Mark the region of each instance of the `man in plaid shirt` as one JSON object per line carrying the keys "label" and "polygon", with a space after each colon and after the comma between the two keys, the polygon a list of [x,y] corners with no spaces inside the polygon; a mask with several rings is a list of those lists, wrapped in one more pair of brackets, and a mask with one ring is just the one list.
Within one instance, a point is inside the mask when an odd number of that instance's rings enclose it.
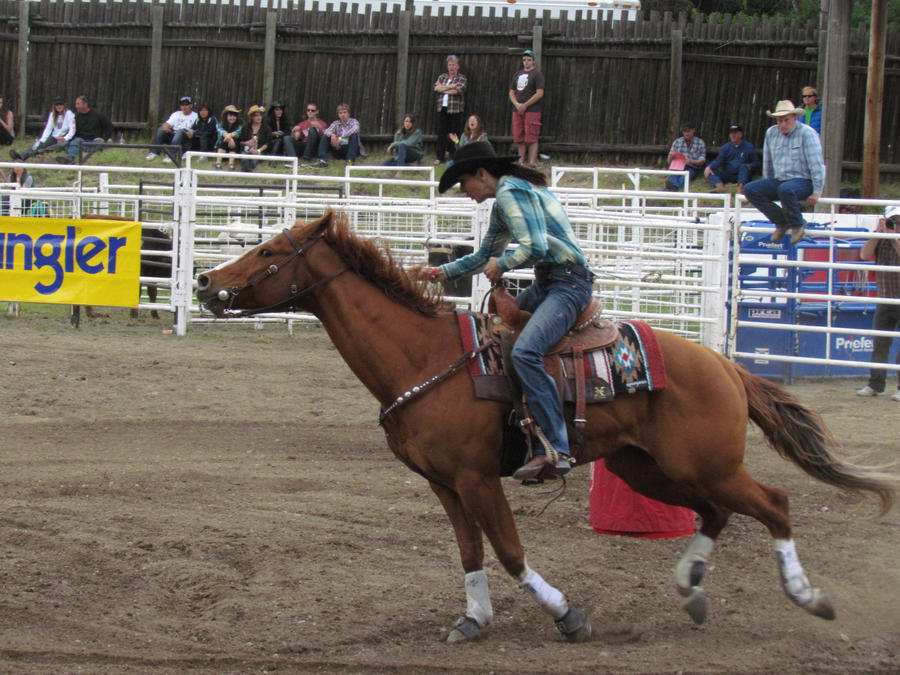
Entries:
{"label": "man in plaid shirt", "polygon": [[[692,122],[684,122],[681,128],[682,136],[676,139],[671,146],[667,161],[671,163],[678,153],[684,156],[684,169],[688,171],[691,181],[695,178],[700,169],[706,163],[706,146],[703,140],[695,135],[697,126]],[[685,179],[683,175],[670,175],[666,181],[666,190],[679,190],[684,187]]]}

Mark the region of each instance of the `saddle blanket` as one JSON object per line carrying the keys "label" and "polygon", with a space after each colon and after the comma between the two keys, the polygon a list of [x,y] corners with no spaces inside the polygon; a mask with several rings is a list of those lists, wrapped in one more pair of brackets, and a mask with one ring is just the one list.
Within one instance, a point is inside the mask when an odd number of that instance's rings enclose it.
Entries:
{"label": "saddle blanket", "polygon": [[[574,368],[583,368],[585,377],[585,402],[589,404],[610,401],[616,396],[641,391],[663,390],[667,384],[663,357],[654,333],[648,324],[638,321],[623,321],[618,323],[619,338],[610,346],[585,352],[582,363],[576,365],[571,352],[544,356],[546,369],[555,378],[564,402],[575,402]],[[474,381],[477,398],[501,401],[512,401],[512,394],[506,374],[499,344],[494,344],[468,362],[468,370]],[[463,348],[467,351],[476,349],[488,342],[495,341],[491,331],[492,316],[483,313],[457,312]]]}

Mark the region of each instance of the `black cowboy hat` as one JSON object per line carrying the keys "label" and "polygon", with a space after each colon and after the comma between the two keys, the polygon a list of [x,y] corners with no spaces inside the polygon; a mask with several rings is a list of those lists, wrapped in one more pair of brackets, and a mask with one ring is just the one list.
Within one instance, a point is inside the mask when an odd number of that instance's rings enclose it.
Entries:
{"label": "black cowboy hat", "polygon": [[501,167],[515,163],[519,157],[515,156],[498,157],[490,143],[485,141],[480,141],[467,144],[455,152],[452,165],[445,171],[440,180],[439,187],[439,192],[444,193],[459,182],[461,176],[468,174],[474,174],[478,169],[483,167],[489,170],[495,167]]}

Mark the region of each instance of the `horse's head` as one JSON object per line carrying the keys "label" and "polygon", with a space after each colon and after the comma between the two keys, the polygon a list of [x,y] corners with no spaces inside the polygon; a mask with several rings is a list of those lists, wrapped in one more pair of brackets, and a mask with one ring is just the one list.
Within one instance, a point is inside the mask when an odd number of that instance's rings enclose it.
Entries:
{"label": "horse's head", "polygon": [[339,265],[330,278],[327,271],[317,270],[309,255],[315,245],[323,239],[325,231],[330,224],[333,215],[330,210],[320,219],[311,223],[298,223],[269,240],[251,249],[235,260],[227,262],[197,276],[197,296],[200,303],[219,317],[231,314],[249,314],[304,305],[304,294],[324,279],[329,279],[344,271]]}

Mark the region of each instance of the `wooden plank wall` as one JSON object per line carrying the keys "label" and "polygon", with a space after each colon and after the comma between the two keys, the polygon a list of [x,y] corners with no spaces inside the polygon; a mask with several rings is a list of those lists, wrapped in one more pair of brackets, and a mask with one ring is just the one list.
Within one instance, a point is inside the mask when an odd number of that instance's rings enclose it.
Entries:
{"label": "wooden plank wall", "polygon": [[[508,88],[523,49],[532,46],[535,25],[541,25],[542,68],[547,80],[544,120],[545,148],[554,153],[600,152],[608,160],[645,165],[658,162],[671,141],[668,130],[670,38],[673,28],[683,31],[683,77],[681,118],[697,121],[700,135],[713,147],[726,141],[728,124],[742,122],[750,140],[760,143],[769,121],[764,112],[783,97],[799,103],[801,87],[816,80],[818,31],[813,22],[736,18],[729,15],[693,16],[642,12],[637,21],[599,21],[582,16],[515,16],[453,4],[451,11],[410,17],[406,111],[395,109],[399,7],[366,7],[342,2],[334,12],[302,10],[302,4],[285,0],[216,0],[180,2],[74,0],[70,2],[42,0],[31,2],[27,109],[30,134],[45,120],[53,96],[85,94],[128,135],[148,134],[149,80],[151,45],[150,11],[153,4],[164,6],[160,110],[172,110],[183,93],[209,103],[216,114],[229,102],[245,110],[252,104],[262,104],[264,49],[267,12],[277,11],[274,97],[284,102],[292,119],[302,118],[306,101],[316,100],[329,122],[338,103],[347,101],[362,124],[364,136],[379,144],[391,135],[404,112],[417,112],[426,135],[435,131],[436,106],[432,86],[450,53],[458,54],[469,83],[467,111],[480,114],[503,152],[509,132]],[[845,147],[846,161],[861,161],[868,32],[861,26],[853,30]],[[900,35],[889,29],[885,94],[882,163],[900,164]],[[11,100],[17,91],[18,1],[0,0],[0,88]]]}

